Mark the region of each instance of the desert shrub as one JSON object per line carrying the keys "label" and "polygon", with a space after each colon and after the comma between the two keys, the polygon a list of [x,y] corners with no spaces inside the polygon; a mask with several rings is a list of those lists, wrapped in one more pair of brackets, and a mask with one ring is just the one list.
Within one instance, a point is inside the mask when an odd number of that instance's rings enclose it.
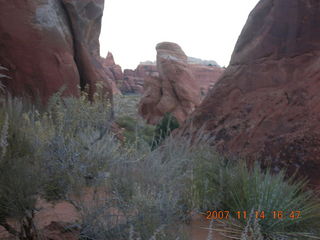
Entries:
{"label": "desert shrub", "polygon": [[1,225],[5,225],[14,235],[19,235],[20,239],[28,233],[15,232],[5,221],[8,216],[22,219],[20,224],[26,227],[26,223],[30,223],[29,230],[33,231],[32,222],[35,199],[41,195],[50,200],[59,199],[67,199],[79,189],[88,186],[99,184],[105,180],[107,164],[110,159],[116,158],[121,151],[117,150],[120,145],[110,131],[110,105],[107,99],[99,98],[95,94],[95,101],[91,103],[85,93],[79,99],[73,98],[62,98],[61,91],[51,98],[47,108],[41,111],[19,99],[8,97],[0,107],[0,119],[1,139],[0,143],[1,159],[0,169],[1,173],[0,184]]}
{"label": "desert shrub", "polygon": [[[22,153],[20,147],[18,154],[13,154],[11,143],[19,143],[17,136],[12,136],[11,127],[8,113],[6,113],[1,125],[0,144],[0,225],[3,227],[10,233],[22,240],[32,239],[37,236],[37,232],[34,226],[33,217],[34,217],[35,207],[37,196],[40,186],[40,182],[38,178],[39,174],[39,168],[32,158],[30,153],[26,151],[23,153],[29,153],[24,156],[20,156]],[[20,229],[16,229],[6,222],[8,218],[13,217],[19,222]]]}
{"label": "desert shrub", "polygon": [[[224,202],[225,207],[233,211],[240,209],[246,210],[249,214],[254,208],[254,211],[265,211],[265,218],[254,224],[254,218],[251,223],[247,222],[250,225],[259,225],[263,235],[270,238],[279,238],[284,237],[288,238],[295,237],[299,239],[305,239],[314,236],[319,236],[320,222],[320,200],[315,198],[314,192],[307,190],[306,186],[307,182],[303,180],[294,181],[294,178],[286,179],[284,170],[277,174],[272,174],[269,169],[262,171],[257,163],[250,172],[245,164],[238,166],[235,174],[227,173],[230,183],[227,184],[230,195]],[[272,211],[279,211],[283,212],[284,217],[279,219],[274,219]],[[301,212],[301,217],[297,218],[290,218],[290,214],[296,211]],[[246,220],[242,220],[242,224],[245,224]]]}
{"label": "desert shrub", "polygon": [[81,239],[188,239],[179,224],[183,216],[187,214],[184,210],[183,206],[184,202],[189,200],[185,186],[187,183],[190,171],[188,162],[190,162],[186,149],[185,141],[181,141],[174,147],[172,142],[168,142],[162,146],[162,150],[158,149],[152,152],[148,146],[143,150],[135,151],[130,148],[125,147],[119,157],[108,162],[110,174],[105,182],[105,186],[109,197],[89,208],[83,208],[82,216],[81,235]]}
{"label": "desert shrub", "polygon": [[[0,226],[4,227],[9,232],[19,239],[23,240],[34,239],[38,236],[37,230],[34,225],[34,216],[36,209],[36,202],[40,184],[37,173],[39,173],[28,158],[22,158],[20,159],[10,159],[10,161],[2,160],[0,164]],[[18,229],[13,227],[7,222],[7,218],[15,218],[19,225]]]}
{"label": "desert shrub", "polygon": [[192,198],[194,202],[194,206],[200,210],[200,211],[204,211],[214,209],[223,209],[223,199],[225,191],[228,191],[228,186],[226,186],[226,177],[227,177],[225,172],[229,167],[233,167],[234,163],[233,161],[224,157],[216,152],[207,142],[201,142],[194,147],[193,156],[193,169],[191,190],[192,194]]}
{"label": "desert shrub", "polygon": [[161,120],[157,125],[155,131],[155,135],[154,140],[152,144],[152,149],[155,149],[158,145],[162,143],[165,138],[170,135],[171,132],[175,129],[179,127],[179,124],[176,118],[170,113],[166,113]]}
{"label": "desert shrub", "polygon": [[139,118],[138,111],[137,112],[139,102],[141,97],[140,95],[130,94],[132,95],[115,95],[114,98],[114,107],[115,115],[118,117],[128,116],[133,118],[135,119]]}
{"label": "desert shrub", "polygon": [[44,135],[48,130],[47,121],[52,122],[49,125],[51,135],[46,134],[46,140],[40,139],[37,142],[42,145],[42,149],[39,153],[39,158],[43,159],[42,161],[44,171],[49,177],[46,186],[46,194],[51,200],[56,194],[56,198],[61,198],[78,185],[83,186],[100,180],[96,177],[103,174],[107,168],[107,164],[109,160],[117,157],[118,153],[119,144],[110,131],[111,122],[107,120],[110,119],[110,105],[107,99],[93,102],[89,101],[86,94],[79,99],[71,98],[62,98],[56,95],[49,104],[48,111],[45,113],[39,125],[39,131],[35,137]]}
{"label": "desert shrub", "polygon": [[154,137],[154,133],[155,127],[151,125],[145,123],[145,122],[139,115],[137,111],[138,107],[138,103],[140,99],[141,95],[116,95],[114,100],[115,104],[115,121],[120,127],[124,129],[123,135],[125,138],[125,142],[130,145],[134,144],[139,147],[142,147],[147,144],[151,145]]}
{"label": "desert shrub", "polygon": [[35,170],[36,170],[29,159],[10,159],[10,161],[3,159],[1,160],[0,167],[0,219],[4,220],[7,217],[13,217],[24,218],[26,210],[32,211],[34,208],[36,199],[36,195],[39,190],[39,184],[38,177]]}
{"label": "desert shrub", "polygon": [[[112,192],[113,198],[106,201],[95,214],[89,213],[86,218],[92,219],[87,221],[87,227],[83,227],[84,236],[95,236],[99,239],[175,239],[187,239],[179,225],[182,218],[188,215],[187,209],[188,209],[187,203],[189,200],[188,192],[185,186],[189,181],[188,177],[190,173],[190,159],[187,150],[187,146],[184,141],[177,141],[175,146],[169,141],[176,141],[168,137],[166,144],[156,150],[151,152],[149,147],[143,150],[135,151],[123,151],[123,155],[109,163],[110,169],[110,175],[107,182]],[[102,216],[96,213],[102,213],[101,209],[107,209],[111,206],[115,208],[125,215],[125,221],[113,228],[112,222],[109,215]],[[95,223],[95,227],[88,227],[91,223]],[[94,222],[98,219],[99,223]]]}
{"label": "desert shrub", "polygon": [[[215,155],[205,155],[202,148],[197,157],[198,162],[195,166],[194,172],[193,187],[194,198],[202,211],[209,210],[227,210],[233,213],[233,221],[227,221],[226,224],[231,226],[225,229],[228,234],[233,233],[237,236],[242,236],[242,239],[275,239],[296,237],[298,239],[306,239],[313,237],[320,236],[318,231],[320,222],[320,202],[311,190],[306,190],[306,180],[294,181],[293,178],[286,179],[284,170],[277,174],[272,174],[270,170],[262,170],[258,164],[249,170],[244,161],[235,161]],[[274,219],[273,215],[273,211],[282,211],[286,217],[282,219]],[[294,211],[301,211],[302,217],[293,220],[289,215]],[[235,214],[239,211],[246,211],[247,215],[246,219],[242,216],[239,220]],[[260,216],[263,210],[266,218],[256,218],[256,210]]]}
{"label": "desert shrub", "polygon": [[154,126],[148,125],[146,124],[142,121],[129,116],[128,116],[117,117],[116,122],[120,127],[124,129],[123,135],[125,138],[126,143],[131,144],[135,143],[135,144],[139,145],[143,144],[147,144],[151,145],[153,140],[154,134]]}

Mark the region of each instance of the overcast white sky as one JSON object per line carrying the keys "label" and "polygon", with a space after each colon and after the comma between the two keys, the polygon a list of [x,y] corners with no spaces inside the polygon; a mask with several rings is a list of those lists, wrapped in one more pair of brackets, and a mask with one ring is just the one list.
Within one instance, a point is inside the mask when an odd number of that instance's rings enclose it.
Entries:
{"label": "overcast white sky", "polygon": [[150,60],[154,61],[156,57],[155,47],[157,43],[164,41],[169,41],[178,43],[188,56],[217,61],[222,66],[227,66],[229,62],[234,46],[250,12],[259,0],[133,0],[106,0],[100,40],[101,50],[101,55],[105,57],[108,51],[113,53],[116,63],[120,64],[123,69],[128,68],[135,69],[138,64],[142,61]]}

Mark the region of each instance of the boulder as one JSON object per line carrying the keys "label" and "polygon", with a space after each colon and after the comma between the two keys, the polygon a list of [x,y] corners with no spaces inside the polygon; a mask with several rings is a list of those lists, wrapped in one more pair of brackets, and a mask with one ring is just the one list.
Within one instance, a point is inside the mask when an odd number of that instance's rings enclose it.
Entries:
{"label": "boulder", "polygon": [[39,98],[46,102],[50,96],[65,86],[65,95],[78,95],[77,85],[84,89],[85,85],[90,85],[90,96],[94,92],[96,82],[105,81],[106,90],[110,93],[110,83],[106,77],[99,59],[99,37],[104,6],[104,0],[24,0],[14,0],[8,1],[0,0],[0,65],[8,69],[7,74],[11,79],[2,79],[8,90],[15,96],[29,96],[34,99]]}
{"label": "boulder", "polygon": [[222,152],[254,160],[260,158],[267,164],[271,164],[273,170],[277,171],[283,167],[287,167],[290,174],[297,170],[301,176],[308,176],[311,180],[311,184],[320,184],[320,177],[319,173],[320,165],[320,93],[320,31],[318,31],[320,24],[320,2],[312,0],[283,0],[279,1],[267,0],[261,0],[251,13],[235,47],[230,64],[222,76],[199,107],[190,118],[184,129],[188,129],[192,123],[195,131],[203,126],[214,139],[214,146]]}
{"label": "boulder", "polygon": [[[188,59],[186,55],[178,44],[167,42],[163,42],[156,45],[157,55],[157,69],[159,73],[159,77],[149,79],[149,83],[152,79],[155,83],[147,85],[146,84],[145,93],[139,104],[139,113],[146,119],[148,123],[155,124],[158,122],[159,118],[158,119],[159,112],[162,116],[166,113],[172,113],[177,119],[180,124],[181,124],[200,102],[200,87],[189,68]],[[148,107],[150,103],[150,98],[152,98],[153,107]],[[149,85],[153,87],[148,89],[147,89]],[[151,112],[147,113],[148,108]]]}

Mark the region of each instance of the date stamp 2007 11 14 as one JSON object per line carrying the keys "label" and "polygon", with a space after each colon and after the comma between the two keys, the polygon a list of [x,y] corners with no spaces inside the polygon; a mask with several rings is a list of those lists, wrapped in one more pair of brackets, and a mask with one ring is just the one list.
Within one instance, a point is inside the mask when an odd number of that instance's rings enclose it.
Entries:
{"label": "date stamp 2007 11 14", "polygon": [[[258,219],[262,219],[269,218],[281,220],[279,219],[285,219],[289,218],[293,220],[301,217],[301,211],[287,211],[289,212],[281,211],[273,211],[269,212],[263,211],[254,211],[253,213],[255,218]],[[211,220],[227,220],[231,215],[233,218],[240,219],[246,219],[248,218],[250,213],[246,211],[236,211],[232,212],[228,211],[207,211],[205,215],[206,215],[206,219]]]}

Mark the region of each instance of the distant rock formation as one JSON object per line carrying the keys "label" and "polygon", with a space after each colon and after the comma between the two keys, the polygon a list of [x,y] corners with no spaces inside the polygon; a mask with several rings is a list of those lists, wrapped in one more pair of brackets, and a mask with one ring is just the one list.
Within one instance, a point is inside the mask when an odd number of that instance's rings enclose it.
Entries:
{"label": "distant rock formation", "polygon": [[148,123],[155,124],[158,122],[165,113],[172,113],[181,124],[200,102],[200,87],[189,68],[189,65],[187,61],[187,57],[179,45],[169,42],[163,42],[156,45],[157,55],[157,69],[160,75],[154,74],[146,79],[145,86],[145,92],[139,106],[139,113],[146,119]]}
{"label": "distant rock formation", "polygon": [[95,84],[102,80],[107,91],[111,92],[110,82],[107,80],[100,61],[99,52],[99,38],[104,5],[104,0],[44,0],[40,1],[26,0],[12,0],[8,1],[1,1],[0,14],[0,64],[9,70],[4,73],[12,79],[0,79],[11,93],[18,96],[27,95],[34,99],[40,97],[44,102],[54,93],[58,91],[62,86],[66,86],[65,95],[78,95],[77,84],[84,88],[86,84],[90,86],[90,96],[95,90]]}
{"label": "distant rock formation", "polygon": [[[109,52],[106,59],[102,58],[102,62],[107,76],[111,80],[113,92],[114,94],[119,93],[119,89],[123,94],[143,94],[145,87],[144,87],[146,79],[150,76],[159,74],[156,63],[157,62],[149,61],[140,62],[140,63],[135,70],[125,69],[122,73],[121,67],[115,63],[112,53]],[[192,58],[188,57],[188,62],[190,69],[194,75],[200,87],[200,91],[202,98],[206,95],[208,91],[217,81],[224,71],[224,68],[219,67],[214,60],[203,60],[196,58]]]}
{"label": "distant rock formation", "polygon": [[114,81],[117,81],[123,79],[123,74],[121,66],[115,63],[113,55],[111,52],[108,52],[106,59],[102,59],[103,65],[104,68],[108,77]]}
{"label": "distant rock formation", "polygon": [[191,64],[196,64],[200,65],[211,66],[220,67],[217,63],[216,61],[212,60],[203,60],[199,58],[192,57],[188,57],[188,63]]}
{"label": "distant rock formation", "polygon": [[119,94],[120,92],[120,91],[117,86],[117,83],[123,79],[123,74],[121,66],[115,63],[113,55],[111,52],[108,52],[107,57],[105,58],[101,58],[102,65],[106,75],[109,80],[110,84],[111,85],[113,94]]}
{"label": "distant rock formation", "polygon": [[[250,159],[261,158],[276,171],[283,167],[287,167],[292,174],[297,169],[301,176],[307,176],[311,179],[313,184],[320,184],[320,177],[319,173],[320,165],[320,93],[320,30],[320,1],[308,0],[283,0],[279,1],[261,0],[251,13],[235,47],[230,64],[228,68],[190,119],[195,131],[204,125],[215,141],[214,145],[218,150],[231,154],[246,157]],[[187,130],[191,123],[185,126]]]}
{"label": "distant rock formation", "polygon": [[118,85],[120,89],[123,93],[137,93],[142,94],[144,90],[144,83],[146,78],[151,75],[155,72],[157,72],[157,70],[156,65],[151,64],[147,63],[140,63],[136,69],[135,70],[125,69],[124,72],[124,77],[122,82]]}

